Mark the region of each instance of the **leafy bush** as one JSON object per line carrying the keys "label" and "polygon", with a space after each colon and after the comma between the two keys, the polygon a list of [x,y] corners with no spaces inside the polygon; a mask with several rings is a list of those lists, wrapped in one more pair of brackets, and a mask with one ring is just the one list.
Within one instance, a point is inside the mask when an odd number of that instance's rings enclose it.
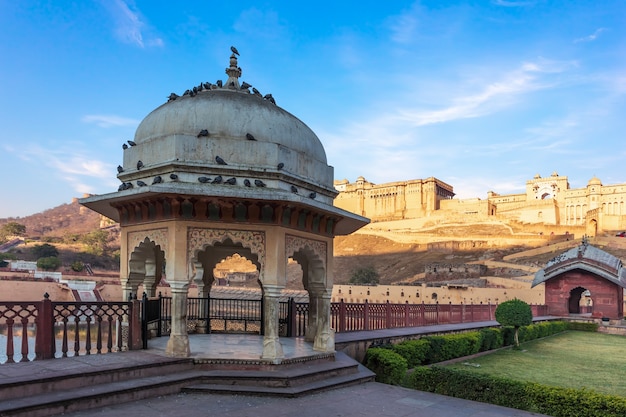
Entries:
{"label": "leafy bush", "polygon": [[497,306],[495,313],[495,319],[503,326],[511,326],[515,328],[514,339],[515,346],[518,347],[519,345],[518,331],[521,326],[527,326],[532,324],[532,308],[525,302],[518,299],[514,299],[503,302]]}
{"label": "leafy bush", "polygon": [[598,324],[596,323],[573,322],[568,322],[568,329],[570,330],[583,331],[593,332],[597,332],[598,328]]}
{"label": "leafy bush", "polygon": [[377,285],[379,282],[379,275],[376,271],[372,266],[365,266],[367,267],[362,267],[355,270],[349,280],[349,284],[362,285]]}
{"label": "leafy bush", "polygon": [[399,385],[403,383],[408,368],[406,360],[401,356],[392,350],[383,348],[371,348],[367,350],[365,361],[365,366],[376,374],[376,381],[393,385]]}
{"label": "leafy bush", "polygon": [[36,245],[31,249],[32,252],[37,258],[56,257],[59,255],[58,249],[54,246],[47,243]]}
{"label": "leafy bush", "polygon": [[481,342],[480,351],[487,351],[500,348],[503,346],[503,338],[502,331],[497,328],[485,328],[480,330]]}
{"label": "leafy bush", "polygon": [[519,381],[474,373],[467,371],[434,366],[430,368],[419,367],[410,374],[405,381],[406,387],[446,395],[544,414],[556,417],[593,417],[597,416],[610,417],[623,417],[626,413],[626,398],[598,393],[585,389],[581,390],[548,386],[536,383]]}
{"label": "leafy bush", "polygon": [[392,346],[393,351],[402,356],[407,362],[408,368],[410,369],[425,363],[425,360],[431,348],[430,342],[426,339],[419,339],[417,340],[408,340]]}
{"label": "leafy bush", "polygon": [[78,272],[82,272],[84,269],[84,263],[80,261],[76,261],[72,263],[70,267],[72,271]]}
{"label": "leafy bush", "polygon": [[53,271],[57,269],[61,266],[61,262],[58,257],[52,256],[48,256],[50,257],[39,258],[37,261],[37,267],[41,269],[46,270]]}

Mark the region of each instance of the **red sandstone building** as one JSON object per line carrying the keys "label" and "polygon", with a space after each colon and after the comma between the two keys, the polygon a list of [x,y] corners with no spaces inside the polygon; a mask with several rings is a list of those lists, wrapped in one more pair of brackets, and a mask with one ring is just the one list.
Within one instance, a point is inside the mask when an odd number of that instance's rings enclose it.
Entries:
{"label": "red sandstone building", "polygon": [[584,240],[581,245],[555,257],[547,263],[545,268],[537,272],[533,281],[532,288],[545,282],[545,301],[550,315],[565,316],[591,312],[592,317],[620,320],[624,317],[623,307],[624,301],[624,287],[626,287],[626,271],[623,267],[621,260],[610,254],[590,245]]}

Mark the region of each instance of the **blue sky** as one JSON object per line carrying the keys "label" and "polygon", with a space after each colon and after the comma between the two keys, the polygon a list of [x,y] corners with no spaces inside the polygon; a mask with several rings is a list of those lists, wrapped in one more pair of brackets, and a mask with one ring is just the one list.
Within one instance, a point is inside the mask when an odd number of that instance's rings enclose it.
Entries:
{"label": "blue sky", "polygon": [[487,190],[503,193],[523,192],[526,181],[538,173],[545,177],[554,172],[568,176],[571,188],[583,187],[594,174],[605,184],[626,183],[626,3],[620,0],[570,1],[369,1],[263,2],[120,0],[48,1],[0,0],[0,174],[3,178],[0,202],[0,218],[25,216],[68,202],[84,193],[103,194],[117,190],[116,166],[122,162],[122,142],[133,138],[138,123],[173,91],[179,94],[200,82],[224,79],[231,45],[238,47],[244,80],[276,98],[277,104],[307,123],[321,139],[337,179],[355,180],[360,175],[376,183],[434,176],[452,185],[459,198],[486,198]]}

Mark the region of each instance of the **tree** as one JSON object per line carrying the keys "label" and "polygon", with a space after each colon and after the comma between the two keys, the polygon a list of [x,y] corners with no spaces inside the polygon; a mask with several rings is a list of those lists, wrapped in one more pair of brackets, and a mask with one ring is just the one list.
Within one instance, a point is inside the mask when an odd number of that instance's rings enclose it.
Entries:
{"label": "tree", "polygon": [[533,319],[531,307],[524,301],[517,299],[509,300],[502,303],[496,308],[495,315],[496,320],[503,326],[512,326],[515,330],[514,336],[515,344],[515,348],[519,348],[519,342],[518,333],[519,327],[532,324],[532,319]]}
{"label": "tree", "polygon": [[22,224],[15,222],[10,222],[2,226],[2,233],[8,236],[23,236],[26,232],[26,226]]}
{"label": "tree", "polygon": [[81,242],[89,247],[88,253],[99,256],[103,255],[107,247],[107,243],[109,235],[107,231],[101,230],[97,230],[88,233],[81,238]]}
{"label": "tree", "polygon": [[351,277],[349,281],[350,284],[361,285],[377,285],[379,282],[379,276],[375,269],[371,266],[367,266],[359,268],[353,272]]}
{"label": "tree", "polygon": [[38,258],[53,257],[58,257],[59,253],[56,247],[52,245],[45,243],[46,244],[35,245],[31,250],[34,255]]}
{"label": "tree", "polygon": [[48,270],[53,271],[57,269],[61,266],[61,262],[58,257],[53,256],[49,256],[51,257],[47,257],[39,258],[37,261],[37,267],[42,269],[44,270]]}

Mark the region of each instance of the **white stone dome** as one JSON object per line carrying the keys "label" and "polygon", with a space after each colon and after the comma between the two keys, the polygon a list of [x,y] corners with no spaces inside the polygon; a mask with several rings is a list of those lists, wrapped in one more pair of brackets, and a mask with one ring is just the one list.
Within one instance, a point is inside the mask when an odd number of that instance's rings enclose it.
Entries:
{"label": "white stone dome", "polygon": [[231,185],[246,186],[257,183],[268,192],[277,189],[300,195],[315,196],[329,204],[335,196],[333,168],[327,165],[326,153],[319,139],[311,129],[299,119],[278,106],[271,94],[263,95],[255,88],[245,82],[240,85],[241,68],[237,67],[237,57],[233,54],[226,72],[229,76],[226,82],[203,83],[179,96],[172,92],[168,101],[151,112],[140,124],[130,147],[126,146],[123,165],[119,170],[118,178],[123,182],[121,189],[139,185],[171,182],[194,184],[208,182],[220,184],[228,178]]}
{"label": "white stone dome", "polygon": [[[252,134],[256,141],[274,144],[305,154],[309,157],[325,164],[327,163],[325,151],[319,139],[309,127],[296,117],[269,101],[243,90],[216,89],[202,91],[193,97],[187,95],[166,103],[151,112],[140,124],[136,132],[134,141],[139,145],[164,138],[175,140],[182,137],[189,137],[195,140],[216,140],[247,141],[246,134]],[[198,138],[197,135],[206,128],[210,136]],[[193,153],[186,156],[191,161],[197,159]],[[178,159],[188,159],[181,154]],[[241,163],[245,163],[245,155],[243,155]]]}

